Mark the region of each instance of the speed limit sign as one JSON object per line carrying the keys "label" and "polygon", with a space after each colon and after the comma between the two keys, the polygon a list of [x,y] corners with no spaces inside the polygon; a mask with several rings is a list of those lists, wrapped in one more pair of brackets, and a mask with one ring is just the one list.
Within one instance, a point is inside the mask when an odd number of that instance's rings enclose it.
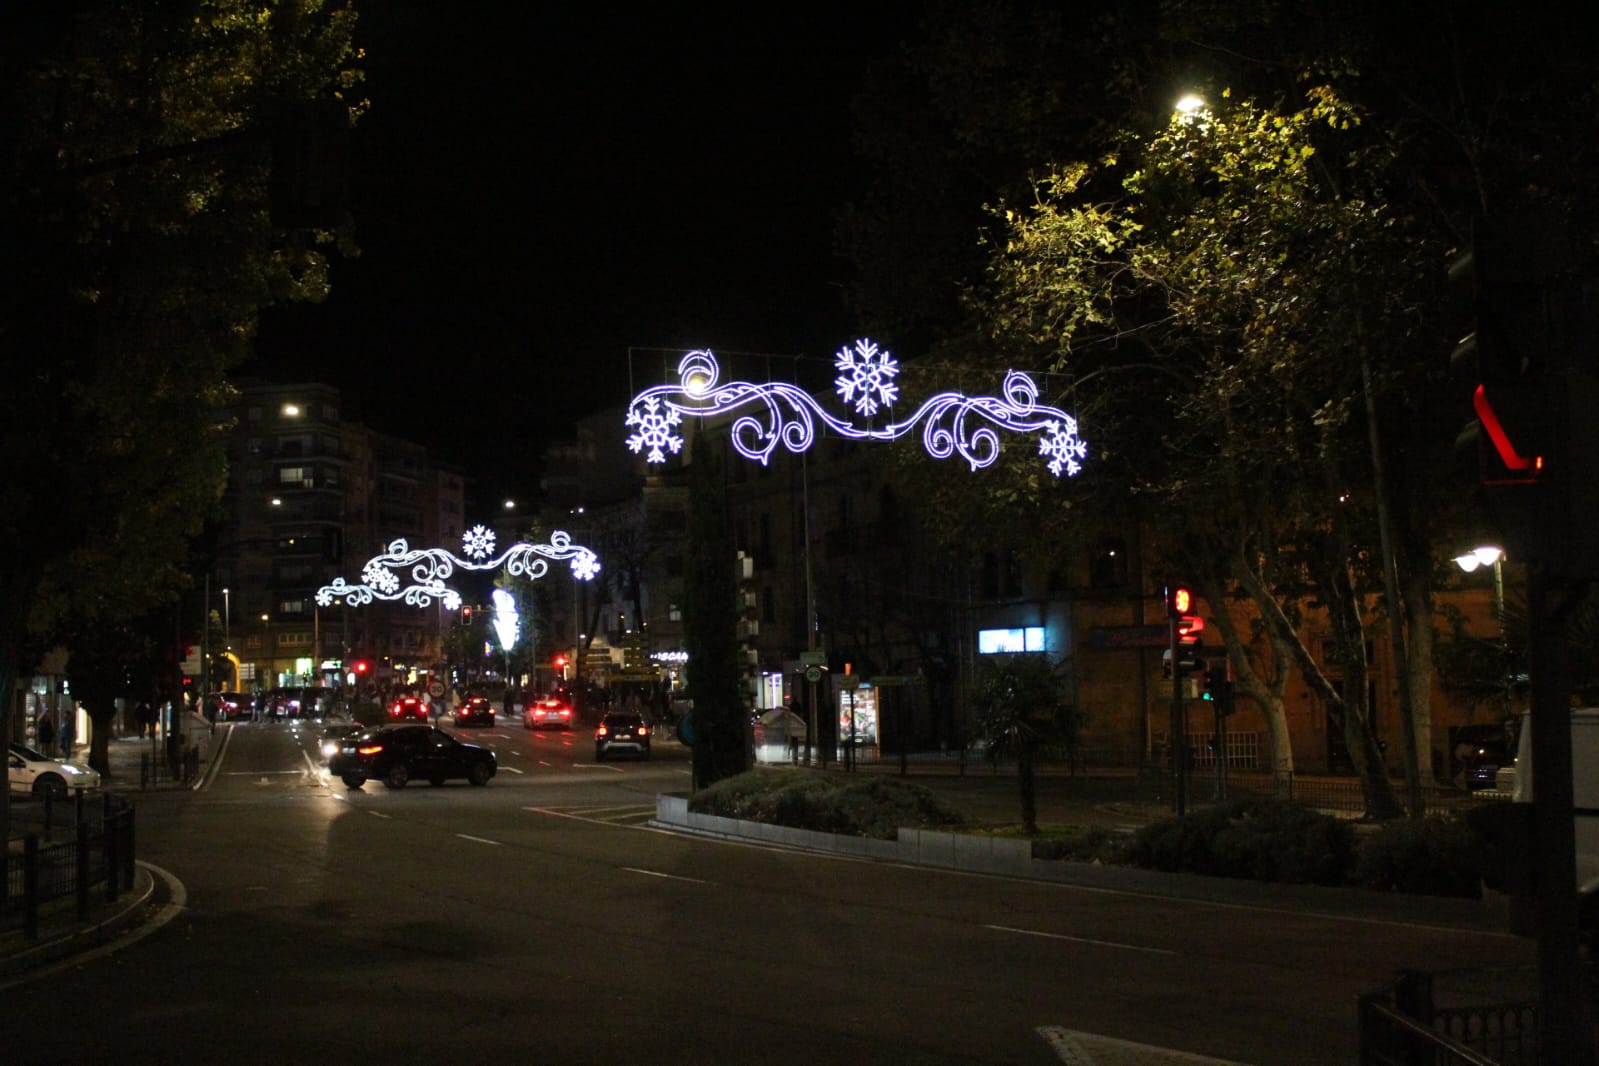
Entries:
{"label": "speed limit sign", "polygon": [[439,680],[431,680],[427,686],[427,690],[430,696],[437,698],[442,697],[445,692],[445,686],[443,682]]}

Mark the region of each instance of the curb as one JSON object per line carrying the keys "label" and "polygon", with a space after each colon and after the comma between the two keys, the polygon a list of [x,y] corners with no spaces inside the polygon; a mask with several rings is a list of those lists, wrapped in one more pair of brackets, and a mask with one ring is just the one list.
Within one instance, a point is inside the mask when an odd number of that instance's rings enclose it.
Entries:
{"label": "curb", "polygon": [[97,912],[87,919],[78,919],[73,901],[58,901],[41,914],[39,940],[28,943],[20,931],[0,934],[0,981],[15,983],[9,979],[33,975],[50,964],[83,952],[109,944],[127,929],[139,923],[156,894],[156,879],[144,864],[136,862],[133,887],[112,903],[100,903]]}

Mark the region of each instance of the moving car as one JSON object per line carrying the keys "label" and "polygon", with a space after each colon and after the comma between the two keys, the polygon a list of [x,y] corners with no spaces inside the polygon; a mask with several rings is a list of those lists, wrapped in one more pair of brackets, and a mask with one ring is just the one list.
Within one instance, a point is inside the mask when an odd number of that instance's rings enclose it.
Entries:
{"label": "moving car", "polygon": [[78,763],[58,760],[18,743],[13,743],[8,746],[8,783],[11,793],[31,793],[38,796],[46,795],[65,796],[70,792],[81,789],[97,789],[101,783],[98,771]]}
{"label": "moving car", "polygon": [[461,726],[475,723],[493,726],[495,722],[495,709],[493,704],[486,696],[474,695],[469,697],[456,708],[455,715],[456,725]]}
{"label": "moving car", "polygon": [[549,697],[533,701],[528,705],[523,717],[523,724],[525,729],[535,729],[553,727],[567,729],[572,723],[573,716],[571,704],[554,697]]}
{"label": "moving car", "polygon": [[213,708],[216,715],[216,720],[223,721],[237,720],[249,717],[249,707],[239,693],[227,692],[214,692],[205,695],[202,699],[200,707],[202,713]]}
{"label": "moving car", "polygon": [[359,723],[339,723],[326,726],[321,735],[319,745],[324,764],[329,763],[334,755],[338,754],[344,743],[357,737],[368,728]]}
{"label": "moving car", "polygon": [[343,741],[339,751],[330,759],[329,770],[351,789],[358,789],[369,779],[381,780],[389,789],[401,789],[413,778],[426,780],[437,787],[449,779],[465,779],[473,786],[484,786],[497,772],[496,758],[491,750],[459,740],[433,725],[384,725]]}
{"label": "moving car", "polygon": [[626,712],[610,712],[605,714],[596,730],[595,739],[595,760],[602,761],[613,754],[632,754],[642,759],[648,759],[650,751],[650,732],[648,726],[639,714]]}
{"label": "moving car", "polygon": [[389,707],[388,713],[390,720],[396,722],[411,719],[426,722],[429,716],[428,704],[419,697],[412,695],[405,695],[394,700]]}

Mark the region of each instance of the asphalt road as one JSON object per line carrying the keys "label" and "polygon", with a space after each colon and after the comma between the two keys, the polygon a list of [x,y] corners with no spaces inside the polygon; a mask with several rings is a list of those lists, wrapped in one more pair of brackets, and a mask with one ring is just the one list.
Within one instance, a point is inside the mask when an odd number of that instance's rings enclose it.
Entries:
{"label": "asphalt road", "polygon": [[689,787],[687,751],[659,739],[651,761],[594,763],[589,733],[528,733],[513,725],[462,731],[496,750],[502,770],[491,784],[348,789],[321,770],[313,726],[239,725],[215,756],[216,772],[202,790],[139,797],[139,855],[181,884],[180,906],[128,944],[8,989],[1,1047],[11,1063],[485,1062],[503,1054],[530,1063],[1073,1063],[1081,1066],[1197,1060],[1126,1049],[1120,1040],[1258,1066],[1341,1066],[1356,1060],[1355,999],[1406,967],[1443,969],[1531,957],[1528,944],[1510,937],[1173,900],[794,853],[650,830],[655,794]]}

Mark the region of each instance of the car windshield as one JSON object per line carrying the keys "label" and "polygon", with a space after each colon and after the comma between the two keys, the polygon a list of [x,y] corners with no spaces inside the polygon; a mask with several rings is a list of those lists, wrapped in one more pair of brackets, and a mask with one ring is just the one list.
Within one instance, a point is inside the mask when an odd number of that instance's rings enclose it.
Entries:
{"label": "car windshield", "polygon": [[35,750],[20,744],[11,744],[8,749],[13,753],[29,761],[37,762],[50,761],[46,756]]}

